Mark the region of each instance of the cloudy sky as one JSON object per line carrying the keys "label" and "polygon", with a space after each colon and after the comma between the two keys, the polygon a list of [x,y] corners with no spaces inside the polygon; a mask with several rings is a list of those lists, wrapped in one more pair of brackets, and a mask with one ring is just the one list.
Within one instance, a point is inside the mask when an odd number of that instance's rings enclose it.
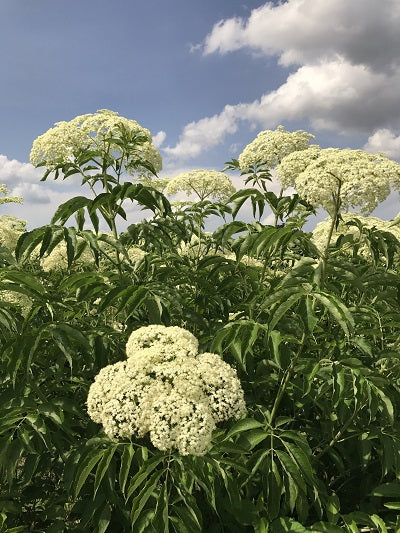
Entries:
{"label": "cloudy sky", "polygon": [[[0,71],[0,183],[6,183],[12,194],[24,196],[24,205],[1,206],[2,211],[28,220],[30,228],[48,223],[57,205],[76,194],[82,194],[76,181],[40,182],[41,171],[28,164],[32,141],[56,122],[101,109],[111,109],[149,129],[157,142],[164,161],[163,176],[172,176],[184,169],[207,168],[221,170],[227,160],[237,156],[259,131],[283,125],[289,130],[304,129],[314,134],[321,147],[362,148],[372,152],[383,151],[400,162],[400,1],[396,0],[293,0],[263,2],[258,0],[76,0],[0,0],[0,50],[2,67]],[[392,218],[400,211],[396,192],[374,212],[383,218]],[[131,213],[131,222],[141,215]]]}

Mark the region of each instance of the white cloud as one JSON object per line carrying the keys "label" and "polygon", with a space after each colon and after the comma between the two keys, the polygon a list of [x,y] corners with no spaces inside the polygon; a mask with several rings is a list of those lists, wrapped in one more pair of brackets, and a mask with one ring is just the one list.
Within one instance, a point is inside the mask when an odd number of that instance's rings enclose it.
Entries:
{"label": "white cloud", "polygon": [[168,154],[167,155],[182,159],[191,158],[195,157],[204,151],[217,145],[222,142],[227,134],[234,134],[237,130],[237,106],[226,105],[220,114],[204,118],[196,122],[191,122],[185,126],[181,135],[180,135],[178,144],[174,147],[167,147],[163,150]]}
{"label": "white cloud", "polygon": [[47,188],[38,184],[26,183],[21,183],[21,184],[13,188],[12,193],[15,196],[19,196],[23,197],[25,203],[29,202],[33,204],[46,204],[51,202],[49,192]]}
{"label": "white cloud", "polygon": [[192,158],[223,142],[228,134],[236,133],[240,121],[248,121],[251,127],[274,128],[282,122],[307,120],[314,129],[334,131],[343,134],[353,133],[370,134],[378,128],[398,128],[400,124],[400,108],[398,104],[398,88],[400,84],[400,31],[400,2],[396,0],[335,0],[288,0],[277,4],[270,2],[252,11],[248,18],[230,18],[217,23],[202,44],[205,55],[217,52],[222,54],[247,47],[258,54],[277,55],[282,66],[297,65],[298,69],[290,74],[284,84],[252,102],[225,106],[220,113],[185,125],[176,146],[164,149],[168,155],[180,159]]}
{"label": "white cloud", "polygon": [[238,128],[239,121],[246,121],[264,128],[274,128],[283,121],[307,119],[315,129],[338,131],[342,133],[365,131],[369,132],[378,126],[394,126],[400,119],[400,109],[398,105],[398,88],[400,84],[400,68],[390,73],[375,72],[369,67],[362,65],[353,65],[341,58],[330,61],[301,67],[286,80],[277,90],[264,94],[261,98],[250,103],[225,106],[221,113],[186,125],[175,147],[165,149],[168,155],[183,159],[194,157],[218,144],[223,142],[227,134],[234,133]]}
{"label": "white cloud", "polygon": [[277,55],[282,65],[314,63],[340,55],[352,63],[370,65],[377,69],[388,69],[399,62],[400,33],[398,29],[400,24],[400,5],[398,0],[324,0],[288,0],[277,5],[270,2],[252,11],[248,18],[231,18],[218,22],[203,42],[203,54],[231,52],[245,47],[267,55]]}
{"label": "white cloud", "polygon": [[10,159],[6,156],[0,154],[0,183],[5,183],[10,188],[22,182],[38,182],[43,174],[43,169],[37,169],[30,164],[21,162],[15,159]]}
{"label": "white cloud", "polygon": [[164,131],[160,130],[158,133],[153,136],[152,137],[153,144],[158,148],[160,148],[163,143],[164,142],[166,137],[166,133]]}
{"label": "white cloud", "polygon": [[374,134],[369,137],[367,142],[364,146],[364,150],[374,153],[385,152],[388,157],[396,160],[400,160],[400,136],[396,136],[393,132],[386,128],[377,130]]}

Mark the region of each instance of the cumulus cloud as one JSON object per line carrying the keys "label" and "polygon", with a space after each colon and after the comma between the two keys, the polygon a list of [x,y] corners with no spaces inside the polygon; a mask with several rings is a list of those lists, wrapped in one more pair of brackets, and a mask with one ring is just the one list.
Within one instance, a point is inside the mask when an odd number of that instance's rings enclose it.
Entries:
{"label": "cumulus cloud", "polygon": [[162,145],[165,140],[166,136],[166,134],[164,131],[160,130],[158,133],[153,136],[152,137],[153,144],[158,148]]}
{"label": "cumulus cloud", "polygon": [[217,23],[201,45],[205,55],[217,52],[223,54],[246,47],[258,53],[277,56],[282,66],[297,65],[297,70],[291,73],[281,86],[252,102],[227,105],[217,114],[185,125],[176,146],[164,149],[169,156],[182,159],[191,158],[225,141],[226,136],[237,131],[240,121],[248,121],[252,127],[274,128],[282,122],[305,120],[316,130],[330,130],[339,133],[359,133],[371,135],[375,129],[398,128],[400,123],[400,108],[398,104],[398,88],[400,84],[400,57],[398,53],[400,46],[400,3],[396,0],[351,0],[288,0],[277,5],[270,2],[252,11],[248,18],[230,18]]}
{"label": "cumulus cloud", "polygon": [[398,29],[400,24],[400,5],[398,0],[384,0],[380,2],[373,0],[289,0],[277,5],[270,2],[252,11],[248,19],[236,18],[222,20],[215,25],[202,44],[204,54],[231,52],[246,47],[267,55],[278,55],[281,65],[308,64],[340,55],[353,64],[363,64],[371,66],[375,69],[388,69],[399,64],[400,33]]}
{"label": "cumulus cloud", "polygon": [[389,74],[376,72],[364,65],[353,65],[341,58],[315,65],[305,65],[289,76],[286,82],[274,91],[264,94],[261,98],[250,103],[225,106],[220,114],[200,119],[185,126],[176,147],[164,149],[170,155],[181,158],[191,158],[224,141],[227,135],[237,131],[239,122],[244,120],[263,128],[274,128],[283,121],[307,119],[315,129],[337,131],[342,133],[347,132],[371,131],[378,126],[395,126],[400,119],[400,108],[398,108],[398,88],[400,84],[400,69]]}
{"label": "cumulus cloud", "polygon": [[23,182],[30,182],[30,183],[39,181],[43,174],[43,169],[37,169],[30,164],[21,162],[15,159],[10,159],[6,156],[0,154],[0,183],[5,183],[10,188]]}
{"label": "cumulus cloud", "polygon": [[184,159],[195,157],[204,151],[217,145],[222,142],[227,134],[234,134],[237,130],[237,106],[233,106],[227,105],[220,114],[204,118],[196,122],[191,122],[185,126],[181,135],[180,135],[178,144],[174,147],[167,147],[163,150],[170,156]]}
{"label": "cumulus cloud", "polygon": [[16,196],[21,196],[24,200],[25,204],[27,202],[34,204],[46,204],[51,202],[49,192],[46,188],[41,186],[37,184],[27,183],[22,183],[12,189],[12,194]]}
{"label": "cumulus cloud", "polygon": [[388,129],[383,128],[378,130],[372,135],[368,139],[367,143],[362,147],[367,151],[373,153],[384,152],[390,158],[396,160],[400,160],[400,135],[396,136],[393,132]]}

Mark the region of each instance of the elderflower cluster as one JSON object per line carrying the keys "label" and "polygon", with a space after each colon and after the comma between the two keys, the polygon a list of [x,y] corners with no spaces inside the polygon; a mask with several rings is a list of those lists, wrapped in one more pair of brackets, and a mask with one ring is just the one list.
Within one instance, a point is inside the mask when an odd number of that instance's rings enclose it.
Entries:
{"label": "elderflower cluster", "polygon": [[[261,268],[264,266],[264,262],[256,258],[248,256],[246,254],[241,257],[240,262],[241,263],[247,266]],[[224,256],[228,259],[236,261],[236,255],[232,252],[228,252],[230,253],[225,253]]]}
{"label": "elderflower cluster", "polygon": [[54,128],[50,129],[34,141],[30,156],[31,163],[36,166],[44,163],[50,170],[60,164],[69,162],[80,149],[103,150],[107,147],[115,154],[121,154],[120,144],[110,141],[111,137],[118,140],[121,138],[121,126],[131,134],[143,137],[147,140],[136,147],[137,155],[142,159],[152,164],[158,173],[162,166],[160,154],[153,144],[150,132],[141,126],[134,120],[127,119],[110,110],[100,110],[95,113],[78,116],[68,122],[64,121],[56,123]]}
{"label": "elderflower cluster", "polygon": [[370,154],[361,150],[340,149],[328,148],[329,149],[314,150],[310,149],[303,152],[296,152],[285,157],[277,169],[277,175],[281,182],[291,182],[300,196],[315,206],[321,206],[330,214],[334,212],[338,193],[341,210],[347,210],[351,208],[360,207],[362,214],[370,214],[390,193],[390,183],[400,178],[400,164],[390,160],[381,154]]}
{"label": "elderflower cluster", "polygon": [[259,133],[255,139],[248,145],[247,145],[239,156],[239,165],[242,171],[248,171],[250,167],[259,164],[265,165],[269,169],[273,169],[281,162],[284,157],[293,152],[307,149],[310,145],[310,139],[316,138],[313,135],[301,130],[293,132],[286,131],[283,126],[278,126],[277,130],[265,130]]}
{"label": "elderflower cluster", "polygon": [[209,232],[205,232],[200,240],[198,235],[192,234],[189,242],[181,241],[176,248],[177,253],[182,257],[188,257],[192,259],[203,258],[214,252],[210,252],[210,244],[209,239],[211,234]]}
{"label": "elderflower cluster", "polygon": [[165,187],[164,192],[168,197],[179,192],[185,192],[187,196],[194,194],[202,201],[207,199],[211,199],[222,202],[228,199],[236,190],[229,176],[221,172],[210,170],[197,169],[189,172],[180,174],[173,178],[169,179]]}
{"label": "elderflower cluster", "polygon": [[[400,227],[396,225],[392,226],[392,222],[383,220],[377,217],[365,217],[349,213],[343,213],[341,216],[343,220],[339,222],[337,229],[333,231],[331,242],[335,242],[339,235],[353,235],[358,238],[361,237],[358,226],[352,225],[345,224],[352,220],[357,220],[364,226],[370,229],[375,228],[380,231],[389,232],[400,241]],[[328,217],[327,219],[318,223],[313,232],[312,240],[319,250],[324,251],[332,222]],[[341,247],[341,251],[345,253],[353,251],[353,242],[344,242]],[[370,252],[365,244],[361,244],[359,251],[360,254],[366,257],[370,257]]]}
{"label": "elderflower cluster", "polygon": [[22,316],[26,317],[28,314],[32,306],[32,300],[26,295],[22,293],[10,290],[0,290],[0,301],[5,303],[10,304],[18,308]]}
{"label": "elderflower cluster", "polygon": [[315,160],[319,157],[321,150],[320,146],[313,145],[305,150],[293,152],[284,158],[276,169],[276,175],[283,189],[290,187],[295,187],[295,179]]}
{"label": "elderflower cluster", "polygon": [[[43,256],[40,261],[40,265],[43,271],[48,272],[56,270],[64,270],[68,269],[68,263],[67,246],[65,241],[61,241],[61,242],[57,244],[51,252]],[[93,259],[91,252],[87,249],[85,249],[77,261],[78,264],[90,263]]]}
{"label": "elderflower cluster", "polygon": [[12,252],[15,250],[18,240],[21,235],[25,231],[26,225],[26,221],[21,220],[11,215],[0,215],[0,245],[5,247]]}
{"label": "elderflower cluster", "polygon": [[87,401],[88,415],[97,423],[102,424],[105,432],[112,439],[134,436],[143,437],[148,434],[153,445],[160,450],[177,449],[181,455],[202,455],[206,453],[216,424],[225,420],[242,418],[246,411],[243,391],[235,371],[216,354],[208,353],[198,354],[198,341],[190,332],[175,326],[152,325],[135,330],[129,338],[126,346],[127,360],[102,368],[90,388]]}
{"label": "elderflower cluster", "polygon": [[23,199],[22,197],[10,196],[8,194],[8,189],[6,185],[4,184],[0,184],[0,193],[4,196],[0,196],[0,206],[1,204],[10,203],[23,203]]}
{"label": "elderflower cluster", "polygon": [[[188,242],[181,241],[177,248],[177,253],[182,257],[188,257],[192,259],[201,259],[209,255],[217,255],[225,257],[227,259],[236,261],[236,255],[232,252],[216,251],[210,248],[210,243],[204,240],[202,242],[196,235],[192,235],[190,241]],[[259,268],[264,266],[264,262],[256,258],[250,257],[247,255],[243,255],[240,260],[241,263],[247,266],[255,267]],[[206,238],[209,234],[205,234]]]}
{"label": "elderflower cluster", "polygon": [[132,264],[136,264],[143,260],[143,259],[147,254],[147,252],[138,247],[134,246],[132,246],[128,248],[127,252],[129,259]]}

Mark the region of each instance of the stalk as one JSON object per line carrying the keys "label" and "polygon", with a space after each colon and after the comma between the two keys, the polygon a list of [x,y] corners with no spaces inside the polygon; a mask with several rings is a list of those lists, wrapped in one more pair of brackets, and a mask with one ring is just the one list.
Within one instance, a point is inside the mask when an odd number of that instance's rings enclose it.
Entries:
{"label": "stalk", "polygon": [[295,364],[303,351],[306,338],[306,334],[303,332],[300,345],[298,350],[296,354],[291,361],[284,373],[283,379],[279,387],[271,413],[271,417],[270,422],[271,426],[272,426],[282,399],[287,387],[290,380],[293,374]]}

